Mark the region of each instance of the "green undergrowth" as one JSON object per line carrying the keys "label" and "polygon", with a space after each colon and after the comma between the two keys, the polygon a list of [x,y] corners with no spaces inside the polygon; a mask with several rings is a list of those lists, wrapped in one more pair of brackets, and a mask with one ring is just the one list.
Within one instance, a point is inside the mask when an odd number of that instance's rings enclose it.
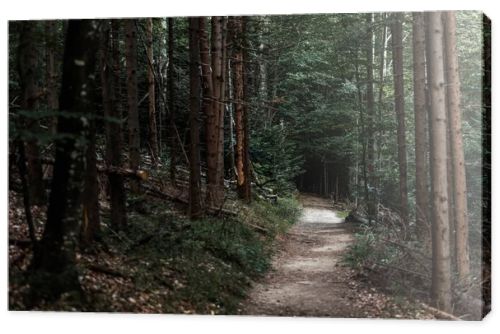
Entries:
{"label": "green undergrowth", "polygon": [[[207,217],[193,222],[179,215],[175,210],[167,208],[160,202],[148,202],[147,214],[134,213],[129,216],[130,227],[126,233],[110,231],[105,232],[103,240],[125,257],[128,264],[120,269],[131,276],[136,290],[145,294],[161,291],[161,298],[155,298],[161,306],[161,312],[172,313],[233,314],[239,313],[239,303],[245,296],[251,282],[266,272],[269,267],[273,249],[273,241],[299,218],[300,210],[298,201],[293,198],[281,198],[274,204],[259,199],[247,206],[241,205],[237,217]],[[122,310],[107,304],[106,299],[101,298],[97,306],[98,310]],[[124,311],[138,311],[132,308]]]}

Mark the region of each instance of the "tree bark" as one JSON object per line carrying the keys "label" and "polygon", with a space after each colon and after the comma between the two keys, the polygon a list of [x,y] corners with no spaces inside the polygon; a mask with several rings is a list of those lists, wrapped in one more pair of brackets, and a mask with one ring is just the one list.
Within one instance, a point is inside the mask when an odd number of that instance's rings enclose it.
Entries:
{"label": "tree bark", "polygon": [[221,61],[220,80],[220,93],[218,107],[218,116],[219,120],[218,125],[218,168],[217,166],[218,174],[218,183],[222,191],[224,191],[224,179],[225,175],[224,156],[225,151],[224,148],[224,131],[226,104],[227,65],[227,19],[223,17],[220,17],[221,43],[221,50],[220,57]]}
{"label": "tree bark", "polygon": [[[85,167],[84,184],[82,196],[82,208],[83,212],[80,232],[80,236],[83,246],[87,246],[93,242],[97,237],[100,231],[100,216],[99,193],[99,181],[97,167],[96,144],[96,122],[92,114],[89,122],[87,138],[87,145],[85,161]],[[91,109],[90,113],[94,113]]]}
{"label": "tree bark", "polygon": [[[175,97],[175,81],[174,50],[175,45],[174,32],[174,22],[173,18],[168,18],[168,79],[167,86],[168,94],[169,130],[169,135],[170,171],[170,178],[173,184],[175,184],[177,159],[178,151],[176,148],[176,137],[175,118],[176,116],[174,99]],[[183,143],[179,143],[180,146]]]}
{"label": "tree bark", "polygon": [[[375,177],[374,142],[374,134],[375,114],[374,107],[375,103],[374,99],[373,82],[373,26],[373,14],[366,14],[367,33],[366,46],[366,54],[367,88],[366,90],[367,94],[366,98],[367,104],[367,147],[368,183],[372,189],[375,187]],[[376,220],[376,209],[374,196],[375,192],[373,190],[368,192],[367,204],[369,221]]]}
{"label": "tree bark", "polygon": [[426,14],[430,32],[427,47],[429,51],[429,65],[431,82],[429,83],[431,102],[431,110],[432,134],[431,138],[432,166],[432,192],[433,208],[432,217],[433,221],[432,226],[433,258],[432,285],[433,296],[437,307],[448,313],[451,309],[451,277],[449,232],[450,226],[448,211],[447,181],[446,144],[446,133],[447,129],[444,73],[443,58],[443,30],[440,12],[431,12]]}
{"label": "tree bark", "polygon": [[470,265],[468,239],[469,230],[468,223],[467,191],[463,143],[462,138],[462,125],[460,103],[460,84],[458,60],[458,54],[456,44],[456,18],[454,12],[448,11],[443,13],[444,23],[444,33],[446,65],[446,70],[448,118],[448,122],[450,130],[450,142],[452,163],[452,167],[454,198],[454,215],[456,232],[455,236],[456,240],[456,256],[459,283],[467,283],[470,273]]}
{"label": "tree bark", "polygon": [[[137,32],[135,20],[131,19],[125,20],[126,36],[126,51],[127,83],[128,118],[129,138],[129,167],[134,170],[139,169],[140,163],[140,138],[139,119],[137,101],[137,42],[136,38]],[[136,193],[139,191],[139,185],[138,181],[131,181],[131,190]]]}
{"label": "tree bark", "polygon": [[[46,97],[47,105],[48,109],[56,111],[58,108],[58,100],[57,85],[56,81],[58,76],[55,63],[56,32],[56,21],[50,20],[45,22],[45,33],[46,43],[45,47],[46,71]],[[49,128],[51,133],[55,133],[57,129],[56,117],[51,117]]]}
{"label": "tree bark", "polygon": [[214,200],[213,205],[220,206],[224,199],[224,104],[221,98],[224,91],[223,64],[223,56],[222,47],[223,41],[222,30],[223,20],[221,16],[213,16],[211,22],[212,30],[211,51],[212,71],[212,78],[213,92],[212,107],[215,120],[216,144],[214,149],[216,158],[214,194],[213,198]]}
{"label": "tree bark", "polygon": [[200,24],[201,19],[195,18],[189,18],[189,46],[190,68],[190,111],[189,115],[190,135],[190,157],[189,166],[190,170],[189,181],[189,215],[191,219],[196,219],[202,217],[201,194],[201,177],[200,166],[199,127],[200,107],[199,103],[200,91],[200,78],[199,74],[200,50],[199,46],[200,44],[199,36]]}
{"label": "tree bark", "polygon": [[[81,203],[81,190],[83,186],[86,148],[85,139],[89,124],[86,116],[73,117],[58,116],[58,134],[67,136],[56,142],[56,154],[47,215],[47,221],[40,245],[40,251],[33,261],[33,268],[39,272],[37,281],[33,282],[32,287],[33,295],[44,298],[57,298],[62,292],[79,290],[79,284],[77,272],[75,266],[75,248],[77,237],[78,226],[82,216]],[[93,107],[89,95],[93,88],[93,79],[95,60],[99,35],[97,22],[92,20],[69,20],[66,39],[61,90],[59,105],[61,111],[82,115],[90,114]]]}
{"label": "tree bark", "polygon": [[153,70],[154,59],[153,52],[153,25],[152,18],[146,18],[146,45],[148,61],[147,69],[148,85],[148,96],[149,104],[148,108],[149,122],[149,143],[152,161],[153,165],[157,165],[158,155],[158,134],[156,120],[156,116],[155,83],[155,78]]}
{"label": "tree bark", "polygon": [[237,179],[237,190],[239,198],[247,201],[251,201],[251,189],[249,173],[248,141],[246,137],[248,136],[247,123],[247,107],[245,104],[245,86],[246,82],[244,50],[245,36],[245,23],[243,17],[232,18],[233,37],[232,39],[234,46],[234,51],[232,63],[234,67],[234,105],[235,121],[236,143],[235,156]]}
{"label": "tree bark", "polygon": [[403,47],[402,30],[403,14],[397,13],[393,14],[392,35],[393,63],[394,86],[395,102],[395,110],[398,124],[397,131],[398,154],[399,176],[400,210],[400,214],[403,221],[408,222],[408,202],[407,179],[406,137],[405,132],[404,94],[403,65]]}
{"label": "tree bark", "polygon": [[[122,117],[118,102],[117,87],[120,82],[120,68],[116,61],[120,59],[119,40],[120,20],[111,20],[111,46],[109,39],[109,32],[103,40],[101,51],[101,79],[104,115],[107,119],[105,123],[106,143],[106,166],[113,168],[122,168],[122,159],[121,155],[123,147],[122,134]],[[127,224],[126,201],[126,195],[123,176],[117,173],[108,173],[111,216],[111,224],[115,230],[120,230],[125,228]]]}
{"label": "tree bark", "polygon": [[[22,96],[21,101],[21,107],[23,110],[35,112],[39,105],[40,93],[40,89],[37,84],[36,72],[38,64],[37,60],[38,56],[37,52],[38,48],[35,45],[35,34],[38,23],[35,21],[24,21],[21,26],[21,30],[19,38],[18,59],[18,66],[21,92]],[[40,160],[39,146],[36,139],[29,139],[25,141],[25,148],[29,191],[32,204],[44,204],[46,200],[46,195],[43,180],[42,166]],[[23,122],[26,129],[35,134],[41,129],[37,120],[24,117]]]}
{"label": "tree bark", "polygon": [[[206,24],[206,18],[201,17],[199,20],[199,29],[200,51],[201,65],[202,73],[203,93],[202,112],[205,116],[206,121],[205,125],[206,131],[206,152],[207,174],[207,179],[206,200],[207,206],[215,206],[220,202],[219,197],[219,186],[217,182],[218,152],[218,113],[217,108],[218,98],[220,91],[215,88],[214,80],[218,76],[212,71],[216,71],[214,64],[211,64],[210,57],[208,36]],[[213,54],[212,58],[217,58]],[[217,51],[212,50],[212,53]]]}
{"label": "tree bark", "polygon": [[427,117],[425,79],[426,66],[425,61],[425,25],[423,13],[413,13],[413,73],[414,95],[415,133],[415,155],[416,183],[415,187],[416,191],[416,214],[417,234],[420,240],[424,242],[430,240],[430,236],[428,232],[429,216],[429,204],[428,200],[429,196],[427,174],[426,151],[427,125],[426,127]]}

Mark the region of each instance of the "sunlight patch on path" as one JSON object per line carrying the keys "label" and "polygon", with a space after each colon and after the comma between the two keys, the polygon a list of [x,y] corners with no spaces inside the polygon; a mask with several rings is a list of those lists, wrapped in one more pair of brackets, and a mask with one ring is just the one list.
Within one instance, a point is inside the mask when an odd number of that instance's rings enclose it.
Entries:
{"label": "sunlight patch on path", "polygon": [[344,219],[337,216],[336,212],[332,210],[328,209],[319,208],[305,207],[303,210],[301,221],[304,223],[312,223],[319,224],[317,223],[326,224],[336,224],[343,223]]}

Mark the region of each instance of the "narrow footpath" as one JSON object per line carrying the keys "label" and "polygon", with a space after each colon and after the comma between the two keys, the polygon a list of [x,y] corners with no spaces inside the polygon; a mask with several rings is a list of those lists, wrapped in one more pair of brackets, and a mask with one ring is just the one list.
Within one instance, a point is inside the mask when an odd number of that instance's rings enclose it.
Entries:
{"label": "narrow footpath", "polygon": [[304,208],[302,217],[298,223],[290,229],[282,245],[282,249],[273,260],[273,268],[263,280],[255,285],[243,307],[242,314],[259,315],[302,316],[356,318],[390,317],[395,318],[432,318],[432,316],[423,311],[403,309],[384,294],[369,286],[369,284],[353,270],[342,264],[342,258],[348,247],[354,240],[354,227],[340,218],[332,208],[331,202],[326,199],[307,195],[301,195],[301,202]]}

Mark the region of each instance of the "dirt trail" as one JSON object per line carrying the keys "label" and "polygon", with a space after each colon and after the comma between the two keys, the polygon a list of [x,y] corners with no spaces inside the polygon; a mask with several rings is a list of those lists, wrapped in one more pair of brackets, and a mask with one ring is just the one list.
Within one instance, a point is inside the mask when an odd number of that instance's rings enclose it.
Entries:
{"label": "dirt trail", "polygon": [[353,228],[341,218],[331,209],[331,204],[328,200],[303,194],[300,199],[304,207],[302,219],[288,232],[281,252],[274,259],[273,268],[263,280],[254,286],[243,308],[242,314],[261,315],[308,316],[349,317],[407,317],[407,315],[401,315],[387,297],[365,284],[359,283],[359,278],[353,270],[341,264],[342,255],[353,240]]}

